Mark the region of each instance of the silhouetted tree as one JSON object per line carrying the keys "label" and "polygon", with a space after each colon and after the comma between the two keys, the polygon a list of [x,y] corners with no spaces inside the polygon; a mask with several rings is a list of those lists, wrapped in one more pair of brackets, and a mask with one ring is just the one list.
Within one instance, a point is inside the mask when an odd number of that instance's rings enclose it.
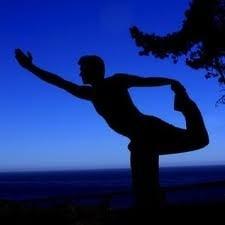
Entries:
{"label": "silhouetted tree", "polygon": [[[207,78],[216,77],[221,85],[225,85],[225,0],[192,0],[189,8],[185,12],[185,18],[183,22],[182,28],[178,31],[170,33],[165,36],[158,36],[153,33],[149,34],[145,34],[136,27],[132,27],[130,30],[132,36],[135,40],[137,46],[143,49],[138,53],[141,55],[147,55],[151,54],[157,58],[163,59],[169,57],[173,59],[175,64],[180,56],[185,56],[186,62],[187,65],[194,69],[205,69],[207,72],[205,76]],[[225,104],[225,94],[217,101]]]}

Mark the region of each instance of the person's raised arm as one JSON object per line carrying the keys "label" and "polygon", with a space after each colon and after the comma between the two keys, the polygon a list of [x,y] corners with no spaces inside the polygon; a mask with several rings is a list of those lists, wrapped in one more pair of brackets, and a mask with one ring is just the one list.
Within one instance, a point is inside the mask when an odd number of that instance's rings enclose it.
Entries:
{"label": "person's raised arm", "polygon": [[168,85],[175,86],[181,85],[179,81],[173,79],[162,77],[141,77],[133,75],[122,74],[118,74],[118,81],[121,81],[121,83],[129,88],[130,87],[151,87]]}
{"label": "person's raised arm", "polygon": [[81,86],[78,85],[64,79],[57,75],[44,70],[40,68],[33,64],[32,60],[32,56],[29,52],[27,55],[23,53],[20,49],[16,49],[15,52],[15,56],[18,62],[21,66],[29,71],[38,77],[42,80],[56,86],[65,90],[75,96],[83,99],[90,100],[92,99],[92,91],[91,87]]}

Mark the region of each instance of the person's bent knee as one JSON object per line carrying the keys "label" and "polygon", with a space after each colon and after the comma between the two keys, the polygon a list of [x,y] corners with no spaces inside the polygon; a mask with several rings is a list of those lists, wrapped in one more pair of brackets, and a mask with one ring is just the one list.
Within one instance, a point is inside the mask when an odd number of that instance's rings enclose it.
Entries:
{"label": "person's bent knee", "polygon": [[198,149],[200,149],[206,147],[209,143],[209,138],[207,134],[201,137],[195,138],[197,137],[193,138],[196,140],[193,142],[192,143],[193,148],[197,150]]}
{"label": "person's bent knee", "polygon": [[201,139],[203,140],[200,140],[200,147],[202,148],[206,147],[209,143],[209,136],[208,135],[204,135],[206,136]]}

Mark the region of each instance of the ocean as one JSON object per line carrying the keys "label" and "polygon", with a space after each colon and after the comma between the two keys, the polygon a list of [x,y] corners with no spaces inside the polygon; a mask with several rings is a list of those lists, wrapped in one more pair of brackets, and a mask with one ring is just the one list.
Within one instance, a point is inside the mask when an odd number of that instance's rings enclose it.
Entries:
{"label": "ocean", "polygon": [[[43,205],[54,204],[61,204],[65,203],[95,205],[106,204],[111,207],[128,207],[132,205],[133,201],[131,187],[131,174],[129,169],[109,169],[105,170],[68,171],[56,171],[52,172],[48,171],[40,172],[14,172],[0,173],[0,200],[9,200],[20,201],[29,204],[39,204]],[[166,192],[166,201],[170,204],[183,204],[225,201],[225,166],[200,166],[198,167],[167,167],[160,168],[160,180],[161,188]]]}

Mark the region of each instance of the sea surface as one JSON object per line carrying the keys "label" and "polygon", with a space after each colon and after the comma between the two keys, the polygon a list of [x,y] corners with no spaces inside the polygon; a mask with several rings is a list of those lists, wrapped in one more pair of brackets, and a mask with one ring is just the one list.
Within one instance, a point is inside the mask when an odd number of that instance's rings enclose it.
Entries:
{"label": "sea surface", "polygon": [[[0,200],[13,200],[36,204],[58,204],[62,203],[85,204],[106,204],[112,207],[128,207],[133,204],[133,200],[131,188],[131,173],[129,169],[109,169],[105,170],[70,171],[57,171],[51,172],[47,171],[41,172],[10,172],[0,173]],[[168,167],[160,168],[160,181],[162,189],[165,191],[166,201],[170,204],[183,204],[221,201],[225,202],[225,166],[202,166],[198,167]]]}

